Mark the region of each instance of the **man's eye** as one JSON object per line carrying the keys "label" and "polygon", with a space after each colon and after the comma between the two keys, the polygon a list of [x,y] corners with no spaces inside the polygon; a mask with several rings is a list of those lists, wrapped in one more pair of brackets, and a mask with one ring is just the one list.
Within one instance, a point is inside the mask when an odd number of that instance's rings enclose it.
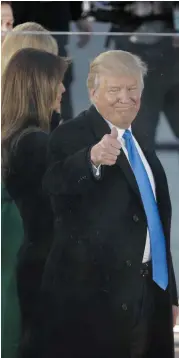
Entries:
{"label": "man's eye", "polygon": [[110,89],[110,92],[114,93],[119,91],[120,89],[115,88],[117,89],[113,88],[115,89]]}

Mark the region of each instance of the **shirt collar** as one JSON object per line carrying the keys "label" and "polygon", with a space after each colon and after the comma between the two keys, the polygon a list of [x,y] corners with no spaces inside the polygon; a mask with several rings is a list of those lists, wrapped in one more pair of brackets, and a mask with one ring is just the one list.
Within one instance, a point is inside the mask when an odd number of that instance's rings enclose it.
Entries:
{"label": "shirt collar", "polygon": [[[114,126],[117,130],[118,132],[118,139],[123,139],[123,135],[125,131],[125,129],[122,129],[114,125],[110,122],[108,120],[104,119],[109,126],[111,130]],[[127,129],[130,130],[132,132],[131,126]]]}

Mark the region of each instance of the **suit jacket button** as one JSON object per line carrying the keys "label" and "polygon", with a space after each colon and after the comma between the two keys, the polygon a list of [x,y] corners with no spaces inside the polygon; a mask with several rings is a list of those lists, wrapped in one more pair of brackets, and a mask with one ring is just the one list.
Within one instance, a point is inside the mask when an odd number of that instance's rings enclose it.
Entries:
{"label": "suit jacket button", "polygon": [[127,266],[130,267],[132,266],[132,264],[130,260],[127,260],[126,263]]}
{"label": "suit jacket button", "polygon": [[133,221],[137,223],[139,221],[139,217],[135,214],[133,216]]}
{"label": "suit jacket button", "polygon": [[127,311],[128,308],[126,304],[124,304],[126,303],[122,304],[122,309],[125,311]]}

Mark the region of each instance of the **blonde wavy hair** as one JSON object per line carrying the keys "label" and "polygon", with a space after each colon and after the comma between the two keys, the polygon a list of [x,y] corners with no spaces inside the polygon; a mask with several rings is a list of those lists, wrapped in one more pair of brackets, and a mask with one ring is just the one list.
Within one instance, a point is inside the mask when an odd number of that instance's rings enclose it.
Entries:
{"label": "blonde wavy hair", "polygon": [[54,55],[58,55],[58,46],[56,41],[44,27],[37,23],[33,22],[26,22],[15,27],[12,31],[8,33],[2,45],[1,50],[1,73],[2,75],[8,63],[13,55],[19,50],[26,48],[32,48],[46,51]]}
{"label": "blonde wavy hair", "polygon": [[105,75],[103,74],[109,73],[114,75],[129,74],[133,75],[139,79],[141,83],[141,91],[144,86],[143,79],[147,72],[147,66],[141,59],[141,58],[129,52],[120,50],[111,50],[102,53],[95,58],[91,63],[89,72],[87,80],[87,86],[89,90],[94,89],[98,87],[100,79],[100,75]]}

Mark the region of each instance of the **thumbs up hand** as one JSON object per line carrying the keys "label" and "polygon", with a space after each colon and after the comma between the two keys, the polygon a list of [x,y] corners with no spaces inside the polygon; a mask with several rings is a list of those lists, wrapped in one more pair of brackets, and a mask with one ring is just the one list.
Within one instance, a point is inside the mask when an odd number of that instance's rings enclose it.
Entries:
{"label": "thumbs up hand", "polygon": [[106,165],[111,166],[115,164],[118,156],[120,153],[121,144],[120,143],[117,139],[118,137],[118,133],[117,128],[113,127],[110,134],[108,134],[104,135],[100,142],[93,146],[91,150],[91,161],[96,167],[100,165]]}
{"label": "thumbs up hand", "polygon": [[110,136],[115,139],[117,139],[118,135],[118,134],[117,130],[114,126],[111,130]]}

